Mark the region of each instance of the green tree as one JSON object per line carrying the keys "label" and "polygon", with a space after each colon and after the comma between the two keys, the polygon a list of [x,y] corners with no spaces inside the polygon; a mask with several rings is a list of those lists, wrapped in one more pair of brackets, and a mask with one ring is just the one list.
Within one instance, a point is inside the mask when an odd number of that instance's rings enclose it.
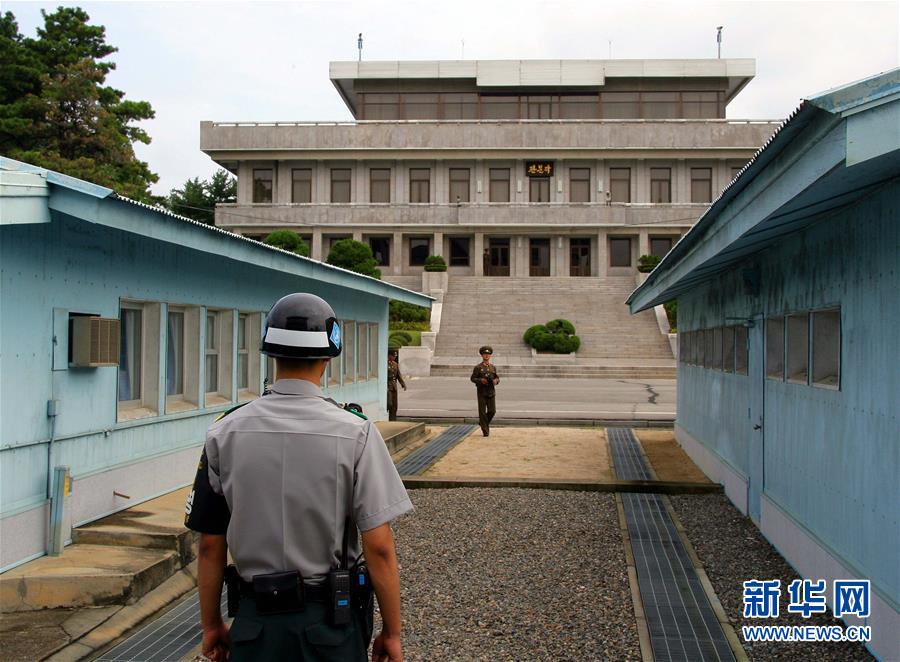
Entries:
{"label": "green tree", "polygon": [[89,24],[89,15],[81,8],[59,7],[54,13],[43,11],[44,27],[37,29],[37,39],[21,36],[13,13],[5,12],[0,22],[0,151],[13,158],[58,171],[115,189],[120,194],[147,202],[158,202],[148,188],[159,179],[147,164],[136,157],[133,147],[134,142],[149,143],[151,138],[136,122],[155,117],[149,102],[126,100],[123,92],[105,84],[106,77],[116,63],[102,60],[118,50],[105,42],[105,27]]}
{"label": "green tree", "polygon": [[284,229],[286,230],[276,230],[271,233],[264,239],[264,243],[292,252],[305,257],[309,257],[309,245],[300,235],[293,231]]}
{"label": "green tree", "polygon": [[181,188],[172,189],[165,203],[173,212],[210,225],[214,225],[214,208],[219,203],[236,203],[236,192],[237,188],[236,179],[226,171],[219,169],[209,181],[198,178],[188,179]]}
{"label": "green tree", "polygon": [[332,247],[327,258],[327,263],[365,275],[380,279],[382,274],[377,267],[377,263],[373,255],[371,248],[368,244],[350,239],[344,239],[336,242]]}

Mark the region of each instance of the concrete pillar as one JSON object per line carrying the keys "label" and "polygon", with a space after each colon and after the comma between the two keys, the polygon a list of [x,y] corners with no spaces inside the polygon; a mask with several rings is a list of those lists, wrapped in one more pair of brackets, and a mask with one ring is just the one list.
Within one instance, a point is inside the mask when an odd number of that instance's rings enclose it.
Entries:
{"label": "concrete pillar", "polygon": [[251,163],[245,161],[241,161],[238,166],[237,199],[238,204],[252,204],[252,170]]}
{"label": "concrete pillar", "polygon": [[597,274],[599,278],[605,278],[608,273],[609,257],[607,231],[605,230],[599,230],[597,237]]}
{"label": "concrete pillar", "polygon": [[446,167],[444,161],[434,161],[432,165],[432,189],[431,204],[446,204],[449,197],[447,188],[449,184]]}
{"label": "concrete pillar", "polygon": [[559,236],[555,238],[557,246],[557,276],[568,276],[570,273],[570,262],[569,241],[568,237]]}
{"label": "concrete pillar", "polygon": [[472,259],[474,263],[474,275],[479,276],[484,276],[484,263],[483,255],[486,247],[484,234],[480,232],[476,232],[474,235],[473,248],[473,254]]}
{"label": "concrete pillar", "polygon": [[274,184],[273,201],[279,204],[290,204],[292,196],[292,170],[289,163],[281,160],[275,162],[274,174],[275,180]]}
{"label": "concrete pillar", "polygon": [[317,161],[316,166],[316,174],[315,189],[313,201],[321,204],[330,203],[330,168],[326,166],[326,163],[322,161]]}
{"label": "concrete pillar", "polygon": [[486,179],[486,172],[483,160],[480,159],[475,161],[473,173],[474,177],[473,188],[474,193],[473,202],[480,203],[484,202],[489,199],[487,191],[488,183]]}
{"label": "concrete pillar", "polygon": [[431,254],[440,256],[444,256],[444,236],[443,232],[436,232],[433,234]]}
{"label": "concrete pillar", "polygon": [[363,240],[363,234],[361,230],[354,230],[352,236],[352,238],[356,241],[362,242]]}
{"label": "concrete pillar", "polygon": [[403,232],[394,232],[391,249],[391,272],[395,275],[401,275],[403,268]]}
{"label": "concrete pillar", "polygon": [[530,277],[530,262],[529,258],[530,252],[530,237],[526,235],[519,235],[510,238],[510,272],[512,276],[521,277]]}
{"label": "concrete pillar", "polygon": [[639,231],[638,248],[638,258],[643,255],[647,255],[650,253],[649,240],[649,230],[643,229]]}
{"label": "concrete pillar", "polygon": [[324,259],[322,254],[323,242],[322,232],[321,228],[314,228],[313,231],[311,249],[311,255],[312,259],[321,261]]}

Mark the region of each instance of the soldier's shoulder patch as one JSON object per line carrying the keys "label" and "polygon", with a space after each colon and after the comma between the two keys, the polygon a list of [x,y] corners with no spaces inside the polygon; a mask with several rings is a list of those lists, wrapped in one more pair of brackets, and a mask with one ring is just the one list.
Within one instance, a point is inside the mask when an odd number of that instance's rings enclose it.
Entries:
{"label": "soldier's shoulder patch", "polygon": [[215,420],[215,422],[218,422],[225,418],[232,413],[248,404],[248,402],[244,402],[237,405],[225,411],[218,416]]}

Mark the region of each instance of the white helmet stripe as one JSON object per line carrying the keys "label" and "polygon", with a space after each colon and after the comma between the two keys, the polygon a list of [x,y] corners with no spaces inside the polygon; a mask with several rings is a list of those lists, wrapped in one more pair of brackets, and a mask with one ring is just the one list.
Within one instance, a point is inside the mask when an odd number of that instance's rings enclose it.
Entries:
{"label": "white helmet stripe", "polygon": [[285,346],[311,348],[329,348],[329,342],[327,333],[323,331],[304,331],[275,328],[269,327],[266,332],[264,342]]}

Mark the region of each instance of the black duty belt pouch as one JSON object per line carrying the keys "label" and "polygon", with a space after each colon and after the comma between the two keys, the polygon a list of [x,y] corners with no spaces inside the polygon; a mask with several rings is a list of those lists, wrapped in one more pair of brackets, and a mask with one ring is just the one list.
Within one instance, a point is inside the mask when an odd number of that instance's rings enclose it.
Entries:
{"label": "black duty belt pouch", "polygon": [[304,610],[303,580],[299,571],[254,575],[252,581],[257,610],[261,614],[270,614],[299,612]]}

